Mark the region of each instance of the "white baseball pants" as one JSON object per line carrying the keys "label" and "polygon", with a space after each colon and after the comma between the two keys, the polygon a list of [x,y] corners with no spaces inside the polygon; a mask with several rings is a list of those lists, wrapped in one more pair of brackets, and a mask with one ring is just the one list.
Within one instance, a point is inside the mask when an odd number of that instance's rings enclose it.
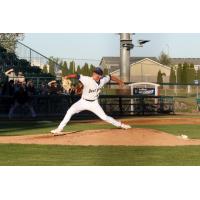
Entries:
{"label": "white baseball pants", "polygon": [[80,99],[80,100],[72,105],[67,112],[64,118],[58,127],[58,130],[62,131],[73,115],[82,111],[87,110],[92,112],[98,116],[101,119],[107,122],[112,124],[117,127],[119,127],[121,126],[121,122],[117,121],[111,117],[106,115],[102,108],[101,107],[98,102],[98,100],[94,101],[89,101],[82,99]]}

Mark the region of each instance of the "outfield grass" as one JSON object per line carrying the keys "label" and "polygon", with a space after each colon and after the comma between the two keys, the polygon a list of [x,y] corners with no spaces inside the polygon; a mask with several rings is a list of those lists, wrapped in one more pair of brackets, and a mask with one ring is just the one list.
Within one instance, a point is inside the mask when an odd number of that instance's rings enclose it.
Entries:
{"label": "outfield grass", "polygon": [[181,165],[193,166],[200,165],[200,146],[193,146],[171,147],[134,147],[114,146],[116,147],[108,146],[90,147],[76,146],[66,146],[44,145],[32,145],[10,144],[0,144],[0,165],[3,166],[183,166]]}

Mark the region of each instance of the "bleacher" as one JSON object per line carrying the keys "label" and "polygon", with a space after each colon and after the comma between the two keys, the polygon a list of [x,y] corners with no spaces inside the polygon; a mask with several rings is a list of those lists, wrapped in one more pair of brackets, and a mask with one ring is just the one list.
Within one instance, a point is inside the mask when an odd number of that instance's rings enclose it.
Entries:
{"label": "bleacher", "polygon": [[[54,76],[49,73],[44,73],[41,68],[46,64],[48,64],[48,63],[50,59],[37,52],[36,51],[21,43],[17,42],[16,49],[15,53],[8,52],[5,48],[1,46],[1,42],[0,45],[0,82],[1,82],[5,81],[6,75],[5,77],[5,72],[10,69],[13,68],[16,75],[20,72],[22,72],[26,79],[31,79],[38,84],[38,80],[40,81],[39,82],[46,81],[44,80],[49,81],[55,79],[55,76]],[[38,60],[39,60],[43,62],[35,62]],[[58,65],[57,63],[54,64]],[[26,53],[29,52],[29,54]]]}

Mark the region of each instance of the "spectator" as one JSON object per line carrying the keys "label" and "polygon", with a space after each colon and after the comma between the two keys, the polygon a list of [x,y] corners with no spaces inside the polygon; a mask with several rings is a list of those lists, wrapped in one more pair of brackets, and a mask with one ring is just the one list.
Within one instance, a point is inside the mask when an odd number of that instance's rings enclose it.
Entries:
{"label": "spectator", "polygon": [[19,72],[17,78],[18,81],[23,83],[24,81],[25,83],[25,78],[22,72]]}
{"label": "spectator", "polygon": [[36,94],[36,90],[32,81],[28,81],[27,86],[27,91],[29,96],[32,96]]}
{"label": "spectator", "polygon": [[32,117],[36,117],[36,114],[32,106],[29,101],[29,98],[28,93],[23,86],[23,85],[21,82],[19,85],[19,90],[15,92],[14,97],[14,103],[11,107],[9,111],[9,118],[10,120],[13,116],[14,111],[17,107],[21,106],[22,108],[27,107],[28,107],[31,112]]}
{"label": "spectator", "polygon": [[70,90],[69,88],[69,93],[71,96],[75,95],[76,91],[75,85],[73,84],[72,83]]}
{"label": "spectator", "polygon": [[42,83],[40,89],[39,90],[39,94],[42,95],[48,95],[48,88],[46,84],[44,83]]}
{"label": "spectator", "polygon": [[2,89],[2,95],[6,95],[13,96],[14,94],[14,89],[15,91],[14,86],[14,81],[12,80],[11,79],[8,83],[7,81],[3,84]]}
{"label": "spectator", "polygon": [[57,94],[57,83],[54,79],[52,82],[51,80],[48,84],[49,88],[49,92],[47,92],[51,95],[53,95]]}
{"label": "spectator", "polygon": [[12,80],[16,80],[16,76],[17,77],[15,73],[13,68],[10,69],[5,72],[5,74],[7,77],[8,81]]}

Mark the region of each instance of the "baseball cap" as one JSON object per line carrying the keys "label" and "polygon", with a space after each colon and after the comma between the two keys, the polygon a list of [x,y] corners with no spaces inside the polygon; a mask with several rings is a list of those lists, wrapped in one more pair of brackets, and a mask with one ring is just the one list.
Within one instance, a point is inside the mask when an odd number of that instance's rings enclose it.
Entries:
{"label": "baseball cap", "polygon": [[100,67],[96,67],[93,71],[95,73],[101,76],[103,75],[103,71]]}

